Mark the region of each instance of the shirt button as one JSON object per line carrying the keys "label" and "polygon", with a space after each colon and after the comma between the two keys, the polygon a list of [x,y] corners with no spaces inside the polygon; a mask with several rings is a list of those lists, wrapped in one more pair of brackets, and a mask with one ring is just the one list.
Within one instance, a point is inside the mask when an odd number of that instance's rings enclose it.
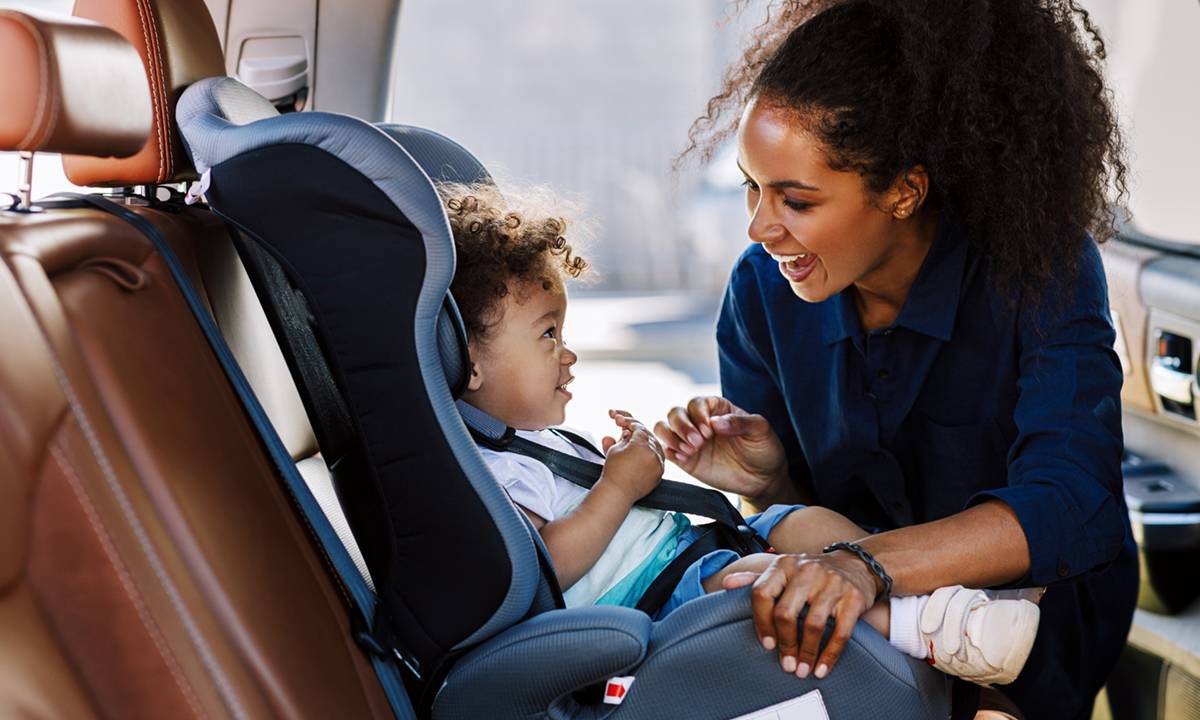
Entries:
{"label": "shirt button", "polygon": [[1058,577],[1062,578],[1066,578],[1070,573],[1070,569],[1066,562],[1060,560],[1057,566],[1056,570]]}
{"label": "shirt button", "polygon": [[891,373],[885,368],[880,368],[877,373],[877,377],[881,380],[887,380]]}
{"label": "shirt button", "polygon": [[882,334],[886,336],[890,336],[893,332],[893,328],[887,328],[882,331]]}

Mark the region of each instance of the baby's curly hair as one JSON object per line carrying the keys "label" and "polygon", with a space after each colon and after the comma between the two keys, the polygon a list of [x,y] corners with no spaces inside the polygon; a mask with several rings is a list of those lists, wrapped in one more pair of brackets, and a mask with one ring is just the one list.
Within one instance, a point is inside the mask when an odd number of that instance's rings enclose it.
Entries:
{"label": "baby's curly hair", "polygon": [[[567,203],[544,189],[502,193],[494,184],[484,183],[468,185],[447,183],[437,186],[444,201],[456,247],[457,266],[451,289],[470,338],[477,342],[486,342],[491,328],[501,319],[496,312],[501,300],[527,284],[536,283],[548,290],[561,280],[564,273],[572,279],[580,278],[589,267],[566,239],[568,221],[559,210]],[[573,230],[573,240],[582,233]]]}
{"label": "baby's curly hair", "polygon": [[769,13],[742,58],[728,69],[723,86],[691,128],[686,156],[710,157],[720,142],[735,132],[741,110],[753,98],[796,112],[825,144],[832,168],[859,172],[872,192],[879,193],[909,168],[923,164],[931,177],[930,199],[962,220],[989,261],[995,284],[1014,293],[1039,292],[1058,276],[1069,281],[1076,273],[1079,241],[1087,231],[1101,242],[1113,234],[1116,211],[1127,197],[1126,150],[1102,67],[1106,48],[1090,17],[1076,0],[771,0]]}

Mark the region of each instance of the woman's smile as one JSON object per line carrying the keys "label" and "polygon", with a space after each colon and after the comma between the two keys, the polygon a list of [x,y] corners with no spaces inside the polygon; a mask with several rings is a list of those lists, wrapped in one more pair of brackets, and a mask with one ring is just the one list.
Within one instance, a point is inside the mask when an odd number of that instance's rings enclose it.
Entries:
{"label": "woman's smile", "polygon": [[796,255],[771,255],[779,264],[780,271],[790,282],[799,283],[807,279],[815,268],[819,257],[813,253],[804,253]]}

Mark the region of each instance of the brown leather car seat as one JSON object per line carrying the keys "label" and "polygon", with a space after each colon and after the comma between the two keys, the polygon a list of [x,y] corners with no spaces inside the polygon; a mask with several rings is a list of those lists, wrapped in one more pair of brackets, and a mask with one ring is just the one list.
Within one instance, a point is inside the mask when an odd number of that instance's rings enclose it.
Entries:
{"label": "brown leather car seat", "polygon": [[[391,717],[392,713],[367,660],[350,635],[347,602],[280,484],[273,467],[162,259],[145,237],[124,222],[92,210],[52,210],[40,213],[0,212],[0,580],[0,718],[274,718]],[[0,56],[7,71],[0,78],[0,149],[123,155],[139,152],[148,132],[168,144],[171,96],[164,79],[180,65],[164,26],[196,32],[195,24],[154,20],[155,3],[110,0],[98,5],[136,9],[143,46],[155,52],[147,83],[129,83],[147,68],[116,34],[99,26],[41,21],[19,13],[0,12]],[[199,282],[197,247],[225,236],[219,220],[206,213],[141,207]],[[96,160],[93,177],[123,184],[148,184],[187,176],[175,153],[167,176],[160,161]],[[162,3],[173,12],[196,3]]]}
{"label": "brown leather car seat", "polygon": [[[219,37],[203,0],[75,0],[74,15],[111,27],[127,39],[141,56],[151,93],[152,125],[143,148],[130,158],[107,158],[65,155],[62,160],[66,174],[76,185],[129,186],[177,183],[197,178],[176,128],[174,111],[180,95],[193,82],[208,77],[225,75],[225,65]],[[366,564],[339,503],[295,384],[241,261],[225,231],[206,209],[176,211],[175,217],[204,225],[203,231],[183,233],[194,254],[209,308],[243,371],[307,483],[367,583],[371,584]],[[143,213],[157,223],[164,219],[151,210]]]}

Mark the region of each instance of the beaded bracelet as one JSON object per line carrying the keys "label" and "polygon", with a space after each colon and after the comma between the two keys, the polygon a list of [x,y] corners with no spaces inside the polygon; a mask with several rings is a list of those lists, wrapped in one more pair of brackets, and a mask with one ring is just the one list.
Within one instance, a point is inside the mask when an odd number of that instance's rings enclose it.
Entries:
{"label": "beaded bracelet", "polygon": [[883,589],[877,599],[886,599],[890,597],[893,585],[893,580],[873,556],[859,545],[849,542],[838,542],[825,547],[823,553],[829,553],[844,550],[852,553],[865,563],[871,571],[882,583]]}

